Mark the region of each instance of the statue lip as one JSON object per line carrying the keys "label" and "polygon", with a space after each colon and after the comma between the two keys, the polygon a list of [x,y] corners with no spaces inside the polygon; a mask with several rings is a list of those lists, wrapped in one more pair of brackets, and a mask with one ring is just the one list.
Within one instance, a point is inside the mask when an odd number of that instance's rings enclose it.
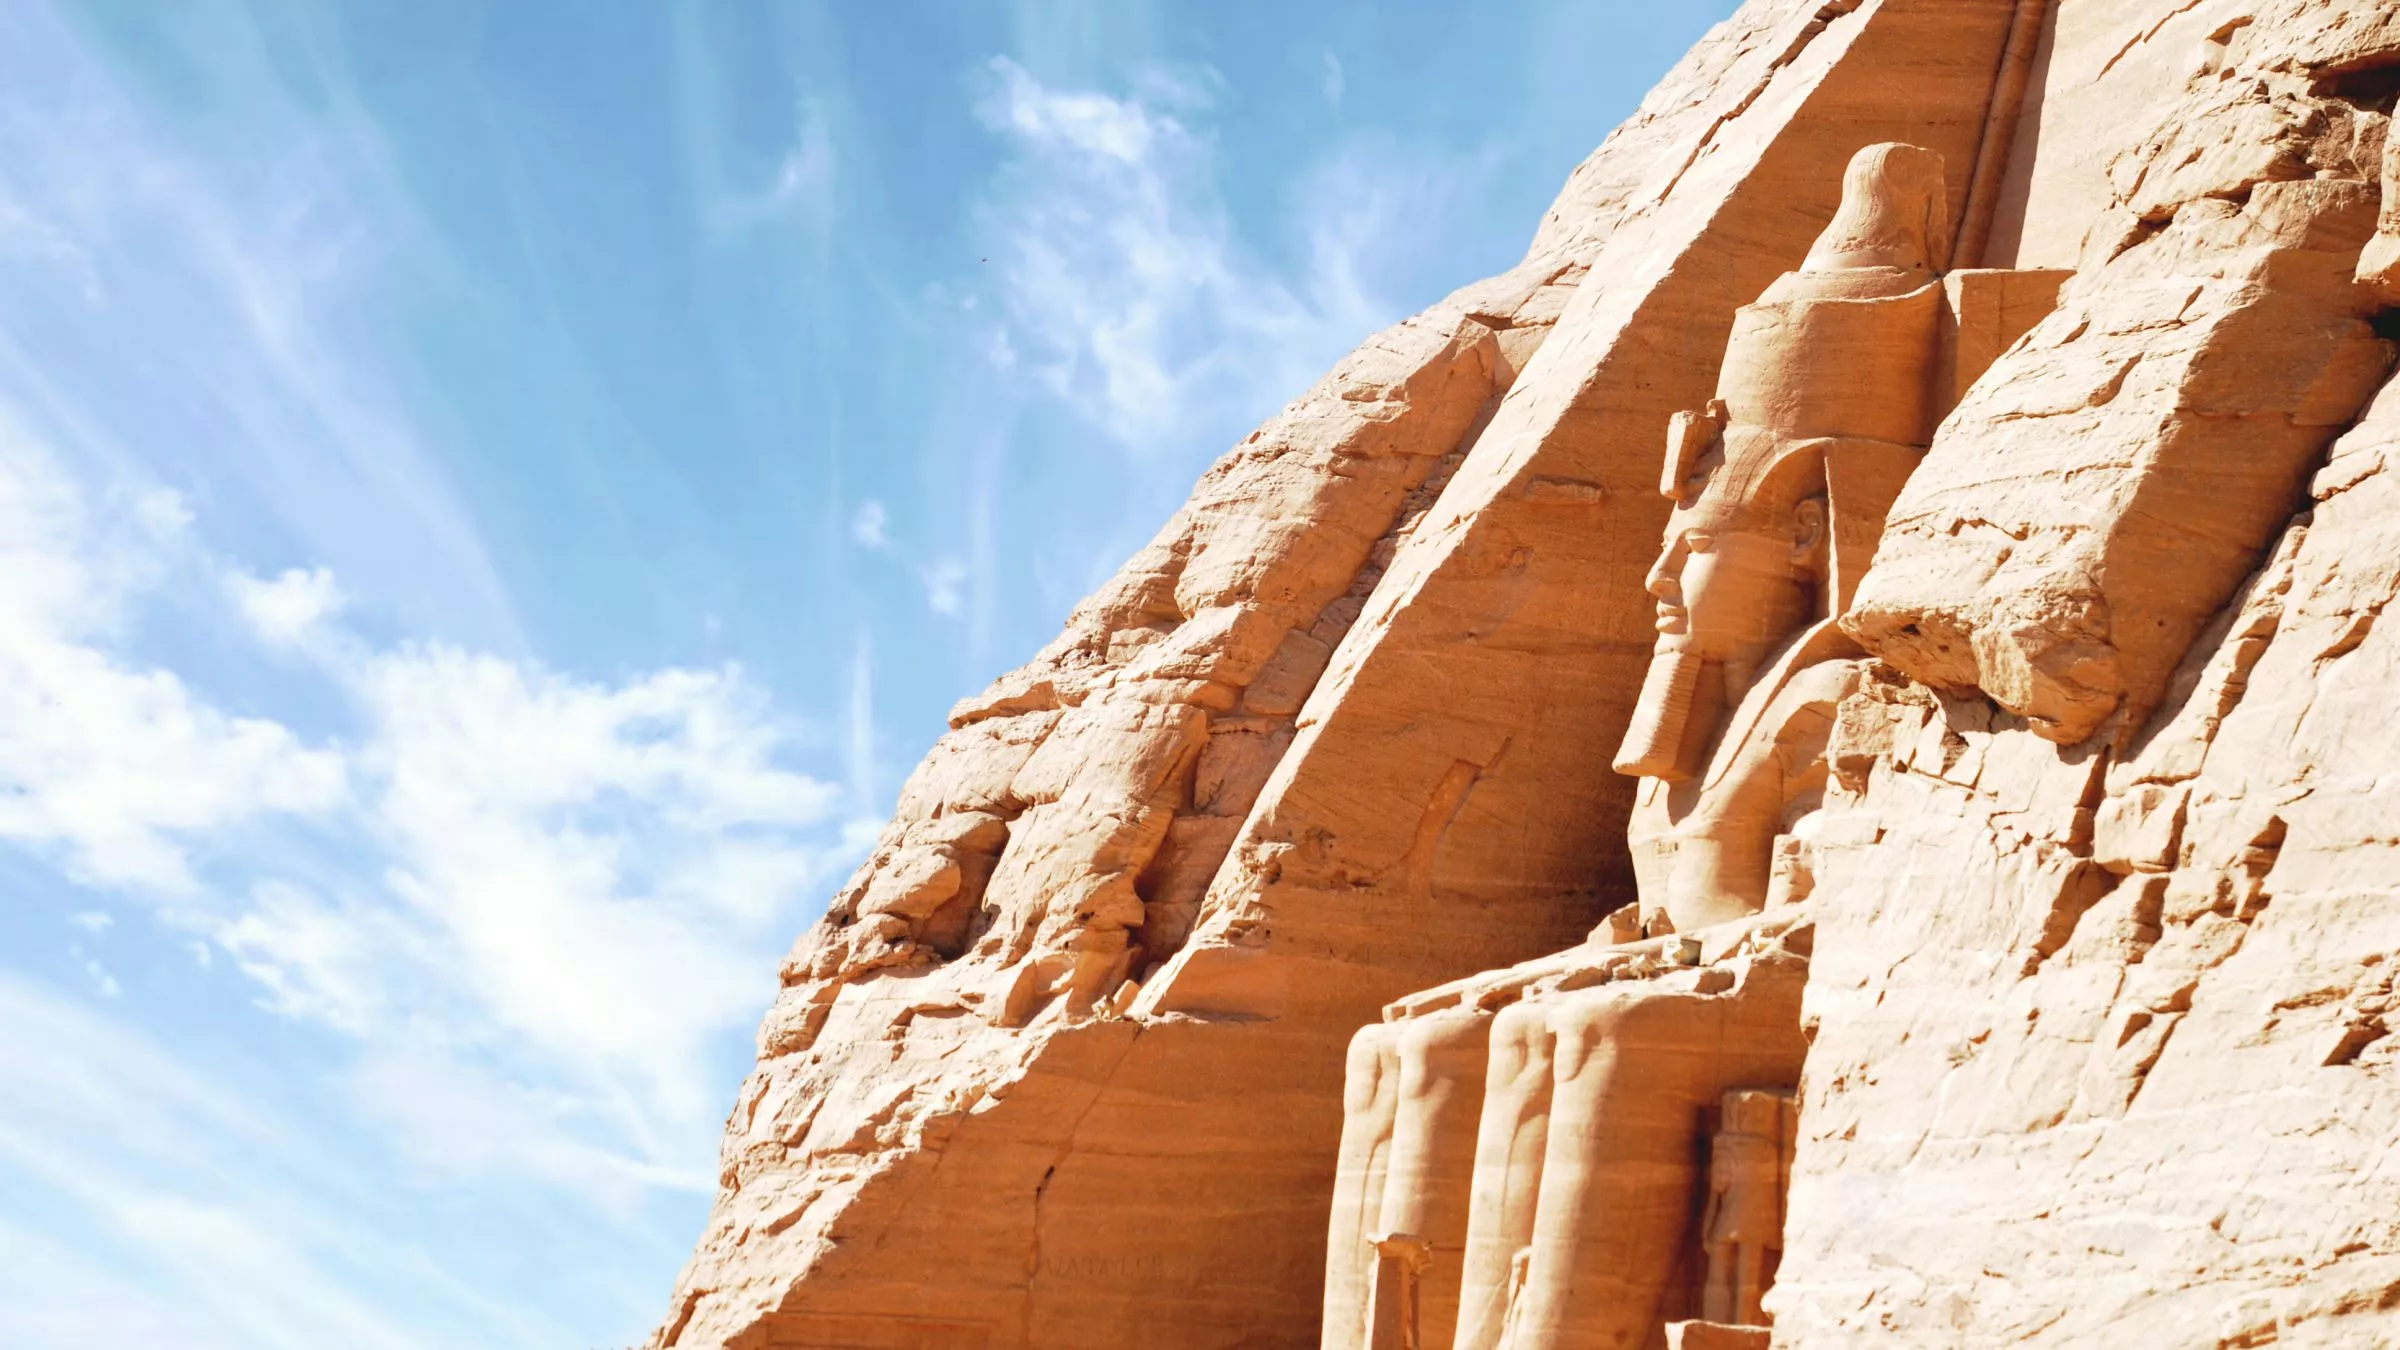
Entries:
{"label": "statue lip", "polygon": [[1688,630],[1688,613],[1683,607],[1662,601],[1656,607],[1655,630],[1663,634],[1682,634]]}

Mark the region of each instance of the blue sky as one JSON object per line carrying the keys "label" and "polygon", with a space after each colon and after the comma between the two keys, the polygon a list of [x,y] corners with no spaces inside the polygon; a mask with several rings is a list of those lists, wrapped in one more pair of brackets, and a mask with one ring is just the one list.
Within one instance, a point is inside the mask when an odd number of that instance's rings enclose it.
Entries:
{"label": "blue sky", "polygon": [[0,11],[0,886],[0,1343],[27,1350],[158,1343],[186,1350],[624,1346],[656,1318],[709,1201],[717,1137],[783,952],[855,860],[951,703],[1023,658],[1176,507],[1199,470],[1372,330],[1516,259],[1564,176],[1731,0],[1460,4],[732,4],[20,2]]}

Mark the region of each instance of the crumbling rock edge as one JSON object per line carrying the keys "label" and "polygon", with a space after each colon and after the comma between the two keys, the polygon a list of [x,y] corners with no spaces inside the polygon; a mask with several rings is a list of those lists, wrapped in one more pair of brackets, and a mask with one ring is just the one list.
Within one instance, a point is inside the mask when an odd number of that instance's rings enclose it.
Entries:
{"label": "crumbling rock edge", "polygon": [[[868,862],[793,951],[727,1128],[718,1203],[653,1346],[1385,1345],[1402,1313],[1472,1346],[1479,1287],[1518,1350],[1600,1333],[1475,1225],[1474,1134],[1503,1102],[1506,1046],[1673,1044],[1716,1016],[1792,1042],[1792,1065],[1689,1080],[1692,1148],[1751,1158],[1627,1259],[1669,1272],[1632,1334],[1698,1344],[1851,1345],[2227,1346],[2400,1344],[2393,952],[2400,950],[2394,593],[2400,590],[2400,398],[2389,383],[2400,288],[2400,15],[2371,0],[1753,0],[1707,38],[1569,180],[1520,265],[1376,336],[1204,474],[1187,506],[1027,664],[959,705]],[[1853,152],[1884,141],[1923,148],[1946,166],[1933,327],[1919,345],[1939,426],[1817,424],[1772,398],[1744,413],[1744,332],[1783,274],[1873,265],[1874,238],[1822,245]],[[1754,424],[1852,447],[1823,455],[1814,624],[1785,648],[1652,666],[1652,557],[1696,502],[1657,495],[1670,424],[1690,468]],[[1545,1087],[1604,1134],[1662,1099],[1567,1084]],[[1678,881],[1675,847],[1736,838],[1761,871]],[[1804,391],[1824,336],[1778,348],[1763,377]],[[1764,1197],[1774,1199],[1771,1280],[1741,1269]],[[1762,735],[1785,778],[1767,816],[1750,783]],[[1791,973],[1790,998],[1750,993],[1755,969]],[[1636,789],[1609,762],[1693,789]]]}

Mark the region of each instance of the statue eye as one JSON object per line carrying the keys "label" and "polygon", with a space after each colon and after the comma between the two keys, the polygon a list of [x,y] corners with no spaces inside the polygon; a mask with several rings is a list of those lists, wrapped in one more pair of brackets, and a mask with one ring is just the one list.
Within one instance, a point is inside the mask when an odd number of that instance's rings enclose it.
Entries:
{"label": "statue eye", "polygon": [[1709,553],[1713,551],[1715,543],[1714,535],[1701,531],[1686,531],[1684,538],[1685,546],[1693,553]]}

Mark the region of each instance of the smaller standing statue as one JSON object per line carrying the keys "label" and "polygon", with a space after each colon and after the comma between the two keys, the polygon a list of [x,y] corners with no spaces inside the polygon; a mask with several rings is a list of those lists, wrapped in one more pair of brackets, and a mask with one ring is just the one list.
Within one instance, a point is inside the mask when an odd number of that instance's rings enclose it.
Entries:
{"label": "smaller standing statue", "polygon": [[2356,270],[2357,280],[2386,305],[2400,305],[2400,135],[2387,135],[2380,168],[2381,189],[2380,210],[2376,233],[2365,247]]}
{"label": "smaller standing statue", "polygon": [[1735,1089],[1722,1097],[1719,1128],[1711,1144],[1709,1196],[1702,1222],[1707,1265],[1701,1312],[1704,1321],[1751,1326],[1763,1324],[1762,1300],[1780,1255],[1797,1103],[1793,1093]]}

